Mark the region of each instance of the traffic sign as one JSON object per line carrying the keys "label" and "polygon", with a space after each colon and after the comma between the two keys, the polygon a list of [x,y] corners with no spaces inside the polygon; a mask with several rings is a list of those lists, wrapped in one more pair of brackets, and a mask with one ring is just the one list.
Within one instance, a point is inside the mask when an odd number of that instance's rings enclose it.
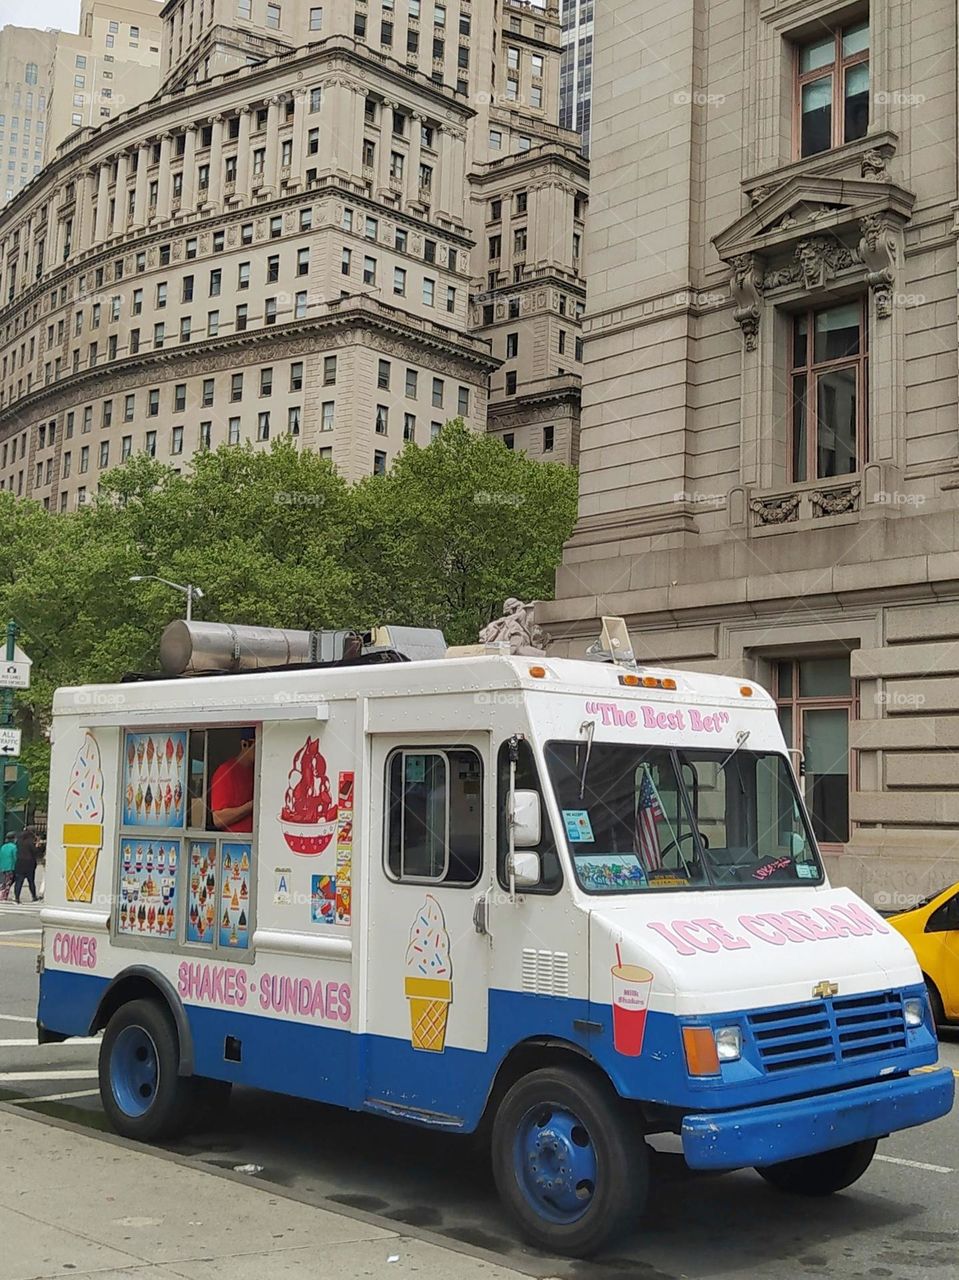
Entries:
{"label": "traffic sign", "polygon": [[0,756],[19,756],[21,749],[21,730],[18,728],[0,727]]}
{"label": "traffic sign", "polygon": [[30,678],[31,666],[29,662],[0,660],[0,689],[17,689],[24,690],[30,688]]}

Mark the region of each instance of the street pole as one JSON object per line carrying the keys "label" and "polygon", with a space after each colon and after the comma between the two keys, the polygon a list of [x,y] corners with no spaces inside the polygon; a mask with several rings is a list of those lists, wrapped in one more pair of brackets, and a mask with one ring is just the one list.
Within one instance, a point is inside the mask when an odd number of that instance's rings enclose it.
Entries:
{"label": "street pole", "polygon": [[186,595],[187,599],[186,604],[186,621],[192,621],[192,610],[193,588],[192,584],[188,584],[186,590]]}
{"label": "street pole", "polygon": [[[6,771],[7,757],[0,757],[0,766],[3,770],[3,774],[0,778],[0,840],[5,839],[6,833]],[[0,727],[11,727],[13,718],[13,689],[4,689],[2,693],[2,703],[0,703]],[[16,641],[18,629],[15,621],[9,620],[6,629],[6,662],[14,662],[16,654]]]}

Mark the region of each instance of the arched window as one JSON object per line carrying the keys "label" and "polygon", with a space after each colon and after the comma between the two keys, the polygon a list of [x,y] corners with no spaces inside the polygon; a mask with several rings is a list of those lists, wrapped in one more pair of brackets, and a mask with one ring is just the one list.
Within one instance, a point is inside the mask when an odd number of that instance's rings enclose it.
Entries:
{"label": "arched window", "polygon": [[34,63],[27,63],[25,71],[25,80],[28,85],[33,85],[37,84],[38,74],[38,66]]}

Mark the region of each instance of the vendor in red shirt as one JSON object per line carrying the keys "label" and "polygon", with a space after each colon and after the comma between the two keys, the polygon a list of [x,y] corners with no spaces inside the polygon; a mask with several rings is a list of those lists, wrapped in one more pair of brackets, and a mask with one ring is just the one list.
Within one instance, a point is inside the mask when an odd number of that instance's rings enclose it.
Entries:
{"label": "vendor in red shirt", "polygon": [[217,829],[231,832],[250,833],[253,828],[252,814],[253,810],[255,742],[255,732],[253,728],[241,730],[239,751],[236,756],[223,762],[214,772],[209,789],[209,804],[214,825]]}

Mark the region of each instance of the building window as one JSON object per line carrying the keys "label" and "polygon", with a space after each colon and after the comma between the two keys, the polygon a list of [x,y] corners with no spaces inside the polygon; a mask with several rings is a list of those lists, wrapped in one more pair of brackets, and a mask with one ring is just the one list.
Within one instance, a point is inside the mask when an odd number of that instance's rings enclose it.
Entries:
{"label": "building window", "polygon": [[444,383],[442,379],[434,377],[432,381],[432,406],[443,408],[444,392]]}
{"label": "building window", "polygon": [[243,372],[231,374],[231,387],[230,398],[231,402],[237,402],[243,399]]}
{"label": "building window", "polygon": [[183,435],[184,429],[182,425],[177,425],[172,428],[171,443],[171,454],[181,454],[183,451]]}
{"label": "building window", "polygon": [[506,359],[510,359],[515,358],[518,354],[519,336],[518,332],[513,332],[506,335]]}
{"label": "building window", "polygon": [[495,129],[489,130],[489,145],[491,150],[501,150],[503,142],[503,135],[501,130]]}
{"label": "building window", "polygon": [[393,293],[399,296],[405,296],[406,292],[406,285],[407,273],[406,269],[398,267],[394,267]]}
{"label": "building window", "polygon": [[423,283],[422,299],[424,306],[433,307],[435,299],[435,280],[428,278],[424,278]]}
{"label": "building window", "polygon": [[297,263],[296,274],[299,276],[307,275],[309,271],[309,248],[302,248],[297,251]]}
{"label": "building window", "polygon": [[124,435],[121,440],[121,461],[124,461],[130,457],[132,453],[132,435]]}
{"label": "building window", "polygon": [[869,120],[869,23],[867,18],[801,45],[797,51],[797,105],[799,121],[799,154],[804,157],[822,152],[866,136]]}
{"label": "building window", "polygon": [[378,389],[389,389],[390,385],[391,365],[391,361],[384,359],[379,359],[378,363],[377,382]]}
{"label": "building window", "polygon": [[278,305],[276,297],[272,297],[265,300],[264,320],[264,324],[268,326],[275,324],[277,316],[277,309]]}
{"label": "building window", "polygon": [[241,421],[239,417],[231,417],[228,422],[228,444],[233,445],[239,444],[240,439],[240,423]]}
{"label": "building window", "polygon": [[156,457],[156,450],[157,430],[151,430],[146,432],[145,441],[145,451],[148,456],[152,457]]}
{"label": "building window", "polygon": [[297,291],[294,296],[294,318],[303,318],[307,315],[308,299],[308,291]]}
{"label": "building window", "polygon": [[333,430],[334,424],[334,412],[335,402],[332,401],[322,402],[321,417],[321,431],[328,431]]}
{"label": "building window", "polygon": [[470,395],[469,388],[462,386],[458,386],[458,396],[457,411],[459,416],[464,417],[468,417],[470,410]]}
{"label": "building window", "polygon": [[373,475],[385,475],[386,471],[386,460],[387,456],[385,452],[375,450],[374,454]]}
{"label": "building window", "polygon": [[376,281],[376,259],[369,256],[364,257],[363,278],[364,284],[375,285]]}
{"label": "building window", "polygon": [[290,406],[288,409],[288,433],[292,436],[298,436],[300,432],[301,409],[300,406]]}
{"label": "building window", "polygon": [[854,301],[801,314],[793,319],[790,433],[791,478],[795,482],[844,475],[858,471],[866,458],[867,383],[867,341],[865,301]]}
{"label": "building window", "polygon": [[261,397],[272,395],[273,371],[272,367],[263,367],[260,371],[260,386],[259,393]]}
{"label": "building window", "polygon": [[303,374],[304,366],[302,361],[296,361],[291,363],[290,368],[290,379],[289,388],[291,392],[300,391],[303,385]]}
{"label": "building window", "polygon": [[266,7],[266,24],[268,28],[276,30],[280,29],[281,15],[281,9],[279,5],[268,3]]}
{"label": "building window", "polygon": [[551,424],[543,427],[543,439],[542,448],[544,453],[553,452],[554,450],[555,428]]}
{"label": "building window", "polygon": [[123,421],[128,422],[133,421],[135,414],[135,393],[129,393],[125,395],[124,404],[124,412]]}
{"label": "building window", "polygon": [[202,383],[201,400],[202,407],[209,407],[213,406],[215,397],[215,380],[212,378],[205,378]]}
{"label": "building window", "polygon": [[512,395],[516,394],[517,386],[517,375],[516,371],[510,371],[506,373],[505,391],[507,395]]}
{"label": "building window", "polygon": [[854,717],[856,698],[848,654],[774,662],[774,678],[780,721],[787,744],[801,752],[805,797],[816,838],[822,845],[837,846],[849,839],[849,789],[850,775],[849,720]]}
{"label": "building window", "polygon": [[200,421],[199,428],[198,445],[201,450],[209,450],[211,446],[212,426],[212,421]]}
{"label": "building window", "polygon": [[416,399],[418,392],[418,374],[417,370],[411,368],[407,368],[405,378],[405,394],[407,398]]}
{"label": "building window", "polygon": [[309,29],[312,31],[318,31],[322,29],[323,17],[323,11],[322,7],[310,7],[310,18]]}
{"label": "building window", "polygon": [[414,414],[406,413],[404,415],[403,436],[404,442],[414,442],[415,438],[415,431],[416,419]]}
{"label": "building window", "polygon": [[270,411],[262,411],[258,413],[257,436],[257,441],[267,441],[270,437]]}
{"label": "building window", "polygon": [[349,277],[351,270],[351,250],[347,248],[343,248],[341,254],[341,273]]}
{"label": "building window", "polygon": [[376,405],[375,430],[377,434],[387,434],[389,411],[388,406],[382,405]]}

